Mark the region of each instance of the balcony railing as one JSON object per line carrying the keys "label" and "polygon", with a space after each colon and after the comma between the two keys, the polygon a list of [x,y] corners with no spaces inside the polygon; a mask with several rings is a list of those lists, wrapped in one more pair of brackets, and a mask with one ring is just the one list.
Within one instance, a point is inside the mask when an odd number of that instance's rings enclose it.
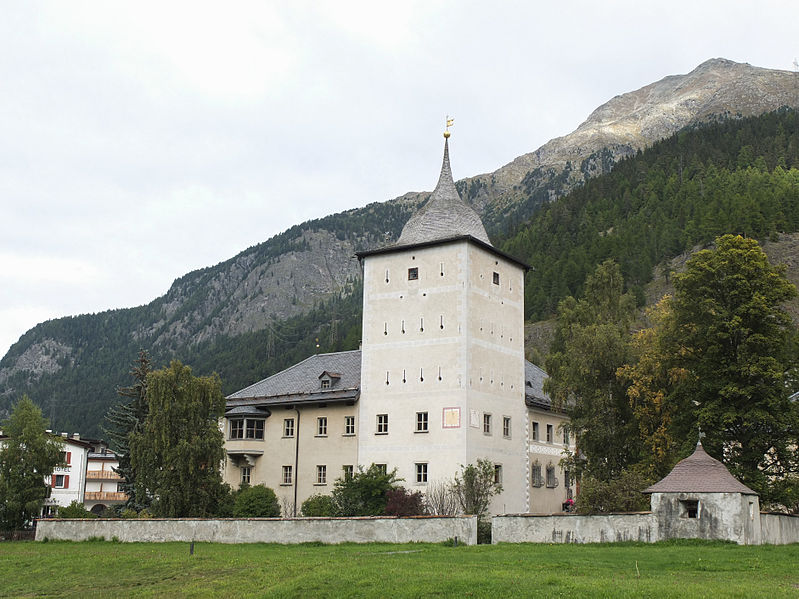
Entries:
{"label": "balcony railing", "polygon": [[128,495],[123,492],[108,492],[102,491],[100,492],[86,492],[84,496],[84,501],[125,501],[128,499]]}
{"label": "balcony railing", "polygon": [[113,471],[104,470],[102,471],[91,470],[87,470],[86,475],[87,480],[122,480],[119,474]]}

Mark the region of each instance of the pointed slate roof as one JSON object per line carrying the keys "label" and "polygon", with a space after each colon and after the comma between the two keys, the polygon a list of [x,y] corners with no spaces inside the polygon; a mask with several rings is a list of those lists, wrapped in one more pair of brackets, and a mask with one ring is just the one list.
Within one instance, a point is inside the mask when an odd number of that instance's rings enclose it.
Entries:
{"label": "pointed slate roof", "polygon": [[713,458],[705,452],[700,441],[692,455],[680,461],[667,476],[657,483],[644,490],[643,493],[738,493],[750,495],[758,494],[732,476],[725,466],[719,461]]}
{"label": "pointed slate roof", "polygon": [[462,200],[456,188],[452,177],[448,149],[448,139],[445,139],[444,157],[438,184],[425,205],[411,216],[402,231],[396,246],[412,245],[448,239],[458,236],[470,236],[490,245],[490,241],[480,218],[475,211]]}

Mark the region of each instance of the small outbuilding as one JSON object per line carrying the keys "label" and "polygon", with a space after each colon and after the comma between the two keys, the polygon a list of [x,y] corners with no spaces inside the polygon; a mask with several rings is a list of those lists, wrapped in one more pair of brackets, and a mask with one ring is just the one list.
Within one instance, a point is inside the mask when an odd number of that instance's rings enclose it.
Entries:
{"label": "small outbuilding", "polygon": [[728,540],[743,544],[761,544],[761,526],[758,494],[732,476],[723,464],[706,453],[700,441],[692,455],[680,461],[666,477],[643,491],[651,496],[651,509],[656,521],[659,539],[678,538],[697,538],[713,540]]}

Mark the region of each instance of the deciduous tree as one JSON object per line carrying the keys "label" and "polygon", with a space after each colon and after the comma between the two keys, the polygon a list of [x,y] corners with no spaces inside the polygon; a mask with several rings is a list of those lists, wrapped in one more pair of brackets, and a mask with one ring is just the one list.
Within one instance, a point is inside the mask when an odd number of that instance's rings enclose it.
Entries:
{"label": "deciduous tree", "polygon": [[40,409],[26,395],[15,405],[9,419],[2,423],[2,431],[8,437],[0,442],[0,529],[21,529],[39,515],[48,491],[45,479],[61,461],[62,441],[46,433],[47,423]]}
{"label": "deciduous tree", "polygon": [[137,472],[135,489],[137,504],[151,499],[153,514],[171,517],[204,516],[214,515],[225,494],[220,472],[220,464],[224,456],[223,437],[218,425],[219,418],[223,415],[225,402],[219,377],[194,377],[190,368],[174,360],[169,367],[148,374],[146,380],[146,399],[149,409],[144,426],[130,434],[131,467]]}
{"label": "deciduous tree", "polygon": [[572,459],[571,467],[579,477],[585,471],[598,480],[610,480],[628,465],[639,460],[640,444],[635,423],[626,393],[626,384],[618,379],[617,370],[630,360],[630,328],[635,312],[635,298],[629,293],[624,293],[624,283],[620,268],[614,261],[604,261],[587,280],[583,298],[577,300],[569,296],[559,304],[558,322],[551,352],[546,361],[546,369],[550,375],[545,384],[545,389],[557,405],[565,409],[571,420],[570,427],[576,433],[577,446],[583,455],[581,459]]}
{"label": "deciduous tree", "polygon": [[716,239],[716,248],[698,252],[687,262],[685,272],[675,278],[676,291],[673,303],[676,332],[680,345],[676,363],[691,373],[688,383],[679,387],[676,398],[684,409],[691,410],[706,436],[703,443],[710,453],[721,457],[734,475],[760,493],[764,503],[782,500],[774,492],[781,487],[777,483],[797,471],[797,441],[799,437],[799,404],[789,401],[789,394],[797,383],[795,376],[797,361],[796,329],[781,304],[796,295],[796,287],[786,279],[784,266],[772,266],[757,242],[740,236],[726,235]]}

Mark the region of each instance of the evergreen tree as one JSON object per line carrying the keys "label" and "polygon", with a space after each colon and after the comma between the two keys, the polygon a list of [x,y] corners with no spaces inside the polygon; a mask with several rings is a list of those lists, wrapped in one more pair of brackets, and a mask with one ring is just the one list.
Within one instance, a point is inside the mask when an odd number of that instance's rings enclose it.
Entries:
{"label": "evergreen tree", "polygon": [[221,480],[220,464],[224,456],[223,439],[218,423],[224,412],[225,401],[218,376],[194,377],[190,368],[174,360],[169,367],[149,373],[146,379],[146,400],[149,409],[144,425],[130,435],[131,467],[136,474],[134,491],[138,505],[151,499],[153,513],[159,516],[174,517],[198,517],[214,515],[227,492]]}
{"label": "evergreen tree", "polygon": [[128,387],[117,388],[117,394],[121,397],[126,398],[130,401],[113,406],[106,415],[106,426],[103,431],[107,434],[111,449],[117,453],[119,466],[114,470],[124,479],[119,485],[120,490],[128,494],[127,506],[139,511],[149,506],[149,501],[145,493],[137,495],[134,490],[136,475],[131,465],[129,443],[131,434],[140,430],[146,420],[148,413],[148,405],[146,400],[147,376],[151,371],[151,364],[147,350],[140,350],[138,357],[131,369],[130,374],[134,380],[134,384]]}
{"label": "evergreen tree", "polygon": [[15,405],[9,419],[2,423],[2,429],[7,438],[0,442],[0,529],[14,530],[23,528],[39,515],[48,493],[45,479],[62,460],[63,442],[46,433],[47,423],[40,409],[26,395]]}

